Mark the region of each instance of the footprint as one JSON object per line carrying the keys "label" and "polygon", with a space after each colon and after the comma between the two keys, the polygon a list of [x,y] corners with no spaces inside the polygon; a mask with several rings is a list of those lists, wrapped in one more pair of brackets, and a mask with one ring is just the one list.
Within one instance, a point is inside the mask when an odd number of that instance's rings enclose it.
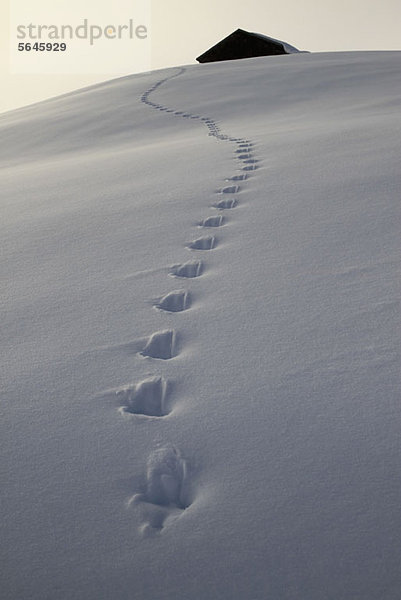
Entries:
{"label": "footprint", "polygon": [[139,415],[158,417],[166,416],[169,412],[166,407],[166,400],[168,388],[167,380],[161,377],[156,376],[148,378],[133,386],[129,386],[116,392],[116,394],[121,402],[121,406],[124,412]]}
{"label": "footprint", "polygon": [[236,175],[226,179],[226,181],[242,181],[248,179],[249,175],[245,174],[239,174],[241,175]]}
{"label": "footprint", "polygon": [[246,166],[241,170],[248,171],[253,171],[257,169],[258,169],[258,165],[254,164],[251,164]]}
{"label": "footprint", "polygon": [[238,200],[234,198],[232,199],[225,199],[221,200],[213,206],[216,208],[222,210],[235,208],[238,204]]}
{"label": "footprint", "polygon": [[176,342],[176,336],[174,330],[165,330],[163,331],[157,332],[151,335],[141,353],[143,356],[157,359],[168,360],[173,358]]}
{"label": "footprint", "polygon": [[255,164],[259,162],[257,159],[252,158],[248,158],[242,162],[250,164]]}
{"label": "footprint", "polygon": [[202,227],[209,228],[216,227],[220,227],[223,225],[224,221],[224,217],[220,215],[215,215],[217,216],[211,216],[207,218],[200,222],[199,226]]}
{"label": "footprint", "polygon": [[157,449],[150,455],[147,462],[146,477],[144,492],[135,494],[129,501],[129,505],[141,504],[143,515],[144,525],[141,531],[146,532],[149,528],[161,532],[167,519],[180,517],[184,510],[190,506],[187,490],[188,484],[188,472],[187,463],[176,448],[172,446],[166,446]]}
{"label": "footprint", "polygon": [[242,160],[246,161],[245,160],[253,158],[251,154],[239,154],[237,158],[241,160]]}
{"label": "footprint", "polygon": [[171,267],[170,274],[175,277],[186,278],[194,278],[198,277],[202,274],[203,270],[203,265],[201,261],[189,261],[182,264],[175,265]]}
{"label": "footprint", "polygon": [[160,309],[169,312],[180,312],[185,310],[190,307],[190,296],[188,292],[184,290],[175,290],[163,296],[155,306]]}
{"label": "footprint", "polygon": [[238,193],[240,189],[241,188],[237,185],[232,185],[234,186],[228,186],[221,189],[218,193],[229,194]]}
{"label": "footprint", "polygon": [[187,472],[186,461],[181,457],[179,452],[173,447],[166,447],[155,450],[150,456],[147,463],[147,484],[146,497],[147,501],[160,506],[169,506],[174,505],[179,508],[184,509],[188,507],[185,497],[184,488],[186,481]]}
{"label": "footprint", "polygon": [[156,449],[149,457],[147,462],[146,479],[146,490],[136,501],[141,500],[159,506],[168,507],[175,506],[183,510],[187,508],[189,504],[186,498],[185,489],[187,474],[187,467],[186,462],[181,456],[177,449],[171,446],[167,446]]}
{"label": "footprint", "polygon": [[210,250],[216,247],[216,238],[213,236],[206,236],[197,239],[188,244],[188,248],[195,250]]}

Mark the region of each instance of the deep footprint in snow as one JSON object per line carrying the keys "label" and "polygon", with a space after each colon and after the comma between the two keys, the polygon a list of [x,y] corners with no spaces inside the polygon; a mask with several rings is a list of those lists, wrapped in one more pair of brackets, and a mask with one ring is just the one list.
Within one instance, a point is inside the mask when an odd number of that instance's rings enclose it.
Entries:
{"label": "deep footprint in snow", "polygon": [[174,505],[183,510],[189,506],[186,500],[184,486],[186,482],[187,471],[186,462],[174,447],[164,447],[156,450],[151,454],[147,462],[147,486],[145,496],[148,502],[162,506],[169,506]]}
{"label": "deep footprint in snow", "polygon": [[143,356],[163,360],[168,360],[174,357],[174,354],[176,342],[176,336],[174,330],[163,330],[152,334],[141,353]]}
{"label": "deep footprint in snow", "polygon": [[144,533],[149,529],[158,531],[162,530],[166,521],[170,518],[178,518],[190,505],[187,492],[188,482],[188,472],[187,463],[176,448],[172,446],[166,446],[157,449],[150,455],[147,462],[146,479],[143,493],[137,493],[130,499],[128,506],[140,504],[143,512],[144,527],[142,529]]}
{"label": "deep footprint in snow", "polygon": [[235,208],[238,204],[238,200],[234,198],[230,199],[223,199],[214,205],[214,207],[220,210],[224,210],[231,209]]}
{"label": "deep footprint in snow", "polygon": [[244,167],[243,168],[244,171],[253,171],[259,168],[257,164],[249,164]]}
{"label": "deep footprint in snow", "polygon": [[198,277],[202,274],[203,270],[203,265],[201,261],[188,261],[188,262],[172,266],[170,270],[170,275],[181,278],[194,278]]}
{"label": "deep footprint in snow", "polygon": [[155,305],[155,307],[164,311],[169,312],[182,312],[190,307],[190,297],[189,293],[185,290],[175,290],[170,292],[161,298]]}
{"label": "deep footprint in snow", "polygon": [[218,193],[227,194],[239,193],[240,187],[237,185],[233,185],[231,186],[227,186],[219,190]]}
{"label": "deep footprint in snow", "polygon": [[121,404],[122,410],[126,413],[156,417],[161,417],[166,416],[169,412],[166,406],[166,402],[168,387],[168,382],[162,377],[155,376],[148,378],[133,386],[128,386],[117,391],[116,394]]}
{"label": "deep footprint in snow", "polygon": [[200,222],[199,225],[200,227],[209,228],[220,227],[223,225],[224,221],[224,217],[220,215],[215,215],[217,216],[212,216],[208,217]]}
{"label": "deep footprint in snow", "polygon": [[250,157],[247,157],[243,162],[246,164],[255,164],[259,162],[258,160]]}
{"label": "deep footprint in snow", "polygon": [[245,174],[239,174],[226,179],[226,181],[242,181],[248,179],[249,175]]}
{"label": "deep footprint in snow", "polygon": [[188,244],[188,248],[194,250],[211,250],[215,248],[216,246],[216,238],[213,236],[207,236],[196,239]]}

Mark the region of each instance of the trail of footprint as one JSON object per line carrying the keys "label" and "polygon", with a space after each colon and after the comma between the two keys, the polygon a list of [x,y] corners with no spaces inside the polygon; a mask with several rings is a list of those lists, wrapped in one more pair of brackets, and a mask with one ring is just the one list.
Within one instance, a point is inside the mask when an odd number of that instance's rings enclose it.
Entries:
{"label": "trail of footprint", "polygon": [[188,244],[188,248],[194,250],[211,250],[215,248],[217,244],[216,238],[213,236],[207,236],[196,239]]}
{"label": "trail of footprint", "polygon": [[167,312],[181,312],[188,309],[190,306],[190,297],[189,293],[185,290],[175,290],[170,292],[161,298],[154,306],[157,308]]}
{"label": "trail of footprint", "polygon": [[202,274],[203,270],[203,263],[200,261],[188,261],[188,262],[172,266],[170,270],[170,275],[175,277],[184,278],[197,278]]}
{"label": "trail of footprint", "polygon": [[127,386],[117,391],[116,395],[120,403],[123,412],[135,415],[142,415],[152,417],[164,417],[170,413],[167,407],[168,381],[161,376],[154,376],[146,379],[132,386]]}
{"label": "trail of footprint", "polygon": [[[142,493],[137,494],[131,499],[131,503],[138,503],[143,507],[144,515],[143,531],[162,531],[168,519],[177,517],[189,506],[188,497],[185,492],[187,477],[187,467],[179,452],[173,446],[166,446],[158,449],[150,455],[147,463],[146,482]],[[250,176],[245,172],[257,170],[257,161],[253,156],[253,143],[249,140],[239,137],[230,137],[222,133],[218,122],[213,119],[170,108],[151,102],[148,97],[163,84],[185,72],[185,68],[180,68],[176,73],[157,82],[143,94],[141,100],[150,106],[175,117],[198,120],[207,127],[209,135],[220,141],[229,141],[238,145],[235,154],[243,163],[242,169],[243,173],[235,175],[226,180],[230,182],[245,181]],[[151,377],[123,391],[123,410],[137,414],[149,414],[160,417],[166,414],[167,381],[160,377]],[[142,351],[143,355],[153,358],[169,360],[176,354],[175,330],[166,330],[152,334]],[[190,306],[189,294],[184,290],[175,290],[162,297],[155,305],[159,309],[169,312],[181,312]],[[190,261],[171,266],[169,275],[178,278],[196,278],[202,275],[204,269],[202,261]],[[223,195],[212,207],[221,210],[234,209],[238,204],[238,199],[231,196],[240,192],[240,188],[237,184],[224,187],[216,193]],[[212,236],[203,236],[189,243],[188,247],[193,250],[210,250],[216,247],[216,238]],[[202,220],[198,225],[204,228],[219,227],[223,225],[224,219],[223,215],[213,215]]]}
{"label": "trail of footprint", "polygon": [[179,517],[190,505],[187,489],[188,485],[188,472],[187,463],[178,450],[173,446],[164,446],[151,453],[147,461],[146,480],[143,492],[135,494],[129,501],[129,505],[140,504],[142,508],[144,525],[142,529],[145,533],[149,528],[161,532],[168,517]]}
{"label": "trail of footprint", "polygon": [[176,338],[175,330],[165,330],[163,331],[156,332],[150,336],[144,348],[140,354],[143,356],[153,358],[155,359],[168,360],[175,356]]}
{"label": "trail of footprint", "polygon": [[[164,112],[172,112],[174,116],[177,116],[183,118],[197,119],[203,122],[208,128],[210,135],[222,141],[229,141],[237,144],[241,144],[243,148],[249,148],[253,145],[249,140],[245,140],[242,138],[237,138],[228,136],[222,133],[217,121],[209,117],[202,117],[199,115],[195,115],[185,111],[170,109],[163,106]],[[149,96],[159,87],[168,81],[184,73],[186,68],[180,68],[175,74],[171,75],[159,81],[142,94],[141,101],[152,107],[156,107],[156,104],[149,100]],[[157,105],[159,109],[163,105]]]}

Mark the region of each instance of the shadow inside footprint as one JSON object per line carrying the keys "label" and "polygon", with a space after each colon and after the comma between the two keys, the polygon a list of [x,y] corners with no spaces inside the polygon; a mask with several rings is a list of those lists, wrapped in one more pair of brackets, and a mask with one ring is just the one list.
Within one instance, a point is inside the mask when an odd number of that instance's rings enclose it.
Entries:
{"label": "shadow inside footprint", "polygon": [[237,185],[232,185],[234,186],[227,186],[218,191],[220,192],[219,193],[225,194],[229,194],[238,193],[240,189],[241,188]]}
{"label": "shadow inside footprint", "polygon": [[241,175],[236,175],[226,179],[226,181],[241,181],[246,180],[249,176],[246,174],[239,174]]}
{"label": "shadow inside footprint", "polygon": [[141,353],[143,356],[157,359],[166,360],[173,359],[176,341],[176,336],[174,330],[166,330],[152,334]]}
{"label": "shadow inside footprint", "polygon": [[200,222],[199,226],[202,227],[209,228],[220,227],[223,225],[224,221],[224,217],[220,215],[215,215],[217,216],[211,216],[207,218]]}
{"label": "shadow inside footprint", "polygon": [[170,292],[161,298],[159,302],[155,306],[160,309],[169,312],[182,312],[190,307],[190,296],[188,292],[184,290],[175,290]]}
{"label": "shadow inside footprint", "polygon": [[184,512],[191,504],[189,489],[187,461],[183,459],[178,450],[171,446],[159,447],[150,454],[147,462],[146,477],[142,493],[137,493],[128,501],[128,506],[140,505],[143,524],[140,528],[143,534],[160,533],[169,523],[173,523],[175,519],[180,518]]}
{"label": "shadow inside footprint", "polygon": [[193,241],[188,244],[188,248],[194,250],[211,250],[216,247],[216,238],[212,236],[206,236],[197,239]]}
{"label": "shadow inside footprint", "polygon": [[170,275],[174,277],[185,278],[194,278],[198,277],[202,274],[203,270],[203,265],[201,261],[189,261],[182,264],[174,265],[170,270]]}
{"label": "shadow inside footprint", "polygon": [[118,391],[116,394],[121,403],[124,412],[139,415],[158,417],[162,417],[168,414],[166,407],[166,401],[168,386],[167,381],[161,377],[152,377],[146,379],[139,383],[133,386],[129,386]]}
{"label": "shadow inside footprint", "polygon": [[214,207],[220,210],[223,210],[235,208],[238,204],[238,203],[237,199],[233,198],[234,199],[223,199],[214,205]]}
{"label": "shadow inside footprint", "polygon": [[181,456],[177,449],[171,446],[157,448],[149,457],[147,462],[146,479],[146,488],[144,493],[136,497],[136,501],[140,500],[146,502],[159,506],[186,509],[190,504],[188,500],[186,488],[187,484],[187,465],[185,460]]}

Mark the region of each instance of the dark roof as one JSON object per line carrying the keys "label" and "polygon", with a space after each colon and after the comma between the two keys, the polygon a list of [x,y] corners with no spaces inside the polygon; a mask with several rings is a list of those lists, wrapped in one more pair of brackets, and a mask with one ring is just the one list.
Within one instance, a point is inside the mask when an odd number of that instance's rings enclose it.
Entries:
{"label": "dark roof", "polygon": [[246,30],[238,29],[198,57],[196,60],[201,63],[248,58],[253,57],[286,54],[299,52],[297,49],[282,41],[259,34],[245,31]]}

